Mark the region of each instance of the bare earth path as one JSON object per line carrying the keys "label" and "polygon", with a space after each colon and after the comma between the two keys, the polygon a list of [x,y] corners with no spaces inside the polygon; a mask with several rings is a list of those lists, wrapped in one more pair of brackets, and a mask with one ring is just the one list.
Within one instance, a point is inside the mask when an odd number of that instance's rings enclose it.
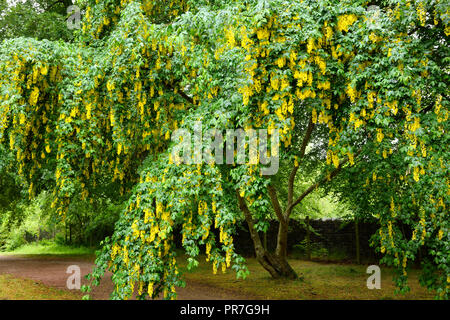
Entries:
{"label": "bare earth path", "polygon": [[[0,255],[0,274],[9,274],[15,277],[29,279],[40,282],[45,285],[60,289],[68,290],[66,285],[67,279],[70,275],[65,272],[70,265],[76,265],[80,267],[82,278],[82,284],[87,284],[87,280],[83,277],[91,272],[94,265],[91,259],[74,257],[65,258],[61,257],[31,257],[12,255]],[[245,300],[258,299],[258,297],[251,296],[244,294],[195,282],[186,281],[186,288],[177,288],[178,299],[183,300]],[[104,300],[109,299],[109,295],[113,288],[113,284],[111,280],[111,274],[107,274],[98,287],[94,288],[91,297],[96,300]],[[83,294],[84,293],[80,293],[80,298]]]}

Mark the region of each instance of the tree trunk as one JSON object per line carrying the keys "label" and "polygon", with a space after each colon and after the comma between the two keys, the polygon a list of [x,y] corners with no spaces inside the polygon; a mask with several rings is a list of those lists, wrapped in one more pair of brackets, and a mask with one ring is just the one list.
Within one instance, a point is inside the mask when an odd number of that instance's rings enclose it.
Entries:
{"label": "tree trunk", "polygon": [[311,249],[310,232],[310,218],[308,215],[306,218],[306,248],[307,260],[310,261],[311,261]]}
{"label": "tree trunk", "polygon": [[359,224],[357,219],[355,219],[355,232],[356,250],[356,258],[357,264],[359,264],[361,263],[360,258],[360,245],[359,228]]}
{"label": "tree trunk", "polygon": [[277,256],[286,258],[287,256],[287,245],[288,225],[288,221],[284,220],[280,221],[279,222],[278,234],[277,241],[276,254]]}
{"label": "tree trunk", "polygon": [[[259,235],[255,228],[251,213],[246,204],[244,199],[240,196],[238,191],[237,196],[239,201],[239,205],[241,210],[244,214],[254,246],[257,261],[261,264],[261,266],[269,272],[273,278],[278,279],[280,278],[297,279],[298,277],[296,273],[288,263],[285,255],[273,254],[266,250],[263,245]],[[279,228],[278,238],[283,242],[283,238],[287,240],[287,222],[284,226]],[[280,249],[277,244],[277,252],[285,253],[287,250]],[[286,235],[280,234],[280,231],[284,232],[286,229]]]}
{"label": "tree trunk", "polygon": [[264,234],[264,248],[267,252],[267,235],[268,229]]}

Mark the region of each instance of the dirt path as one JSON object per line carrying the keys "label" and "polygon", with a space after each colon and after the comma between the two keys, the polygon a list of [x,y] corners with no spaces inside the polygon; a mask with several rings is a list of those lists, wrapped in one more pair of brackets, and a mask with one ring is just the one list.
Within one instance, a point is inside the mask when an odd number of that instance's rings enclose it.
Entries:
{"label": "dirt path", "polygon": [[[84,258],[36,257],[30,257],[10,255],[4,256],[0,256],[0,274],[10,274],[15,277],[30,279],[41,282],[42,284],[59,289],[68,290],[66,285],[67,279],[70,275],[65,272],[70,265],[79,265],[82,276],[82,284],[88,283],[83,277],[91,272],[94,264],[91,260]],[[250,296],[229,290],[218,288],[195,282],[186,281],[186,288],[177,288],[178,299],[183,300],[246,300],[257,299],[257,297]],[[96,300],[104,300],[109,299],[109,295],[113,288],[113,284],[111,280],[111,275],[109,272],[105,277],[99,286],[93,289],[91,297]],[[83,294],[84,293],[80,293],[80,298]]]}

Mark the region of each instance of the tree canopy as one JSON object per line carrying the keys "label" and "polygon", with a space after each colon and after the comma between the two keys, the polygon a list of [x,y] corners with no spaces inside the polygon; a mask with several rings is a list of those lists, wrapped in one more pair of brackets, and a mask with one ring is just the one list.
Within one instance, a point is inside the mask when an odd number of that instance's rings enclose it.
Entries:
{"label": "tree canopy", "polygon": [[[406,0],[364,1],[310,0],[299,1],[269,0],[209,1],[205,0],[143,1],[88,1],[77,42],[69,43],[24,38],[5,40],[0,47],[0,143],[10,149],[17,172],[28,185],[30,197],[43,189],[53,189],[55,206],[63,217],[71,199],[79,195],[86,200],[106,192],[114,196],[121,194],[128,199],[112,237],[105,240],[92,277],[96,285],[107,269],[111,270],[116,288],[111,297],[125,299],[137,292],[138,298],[155,297],[163,292],[165,298],[176,298],[175,288],[183,283],[177,267],[173,234],[175,226],[181,228],[183,248],[190,257],[190,265],[196,266],[195,258],[203,249],[215,272],[232,267],[239,276],[246,276],[245,260],[234,251],[233,238],[237,218],[244,216],[252,235],[259,260],[272,275],[291,275],[286,258],[285,230],[293,210],[310,192],[323,185],[338,185],[340,192],[358,207],[360,216],[375,216],[380,223],[377,245],[385,262],[399,269],[399,285],[405,289],[408,269],[420,249],[426,249],[423,282],[442,298],[448,298],[450,281],[448,212],[450,189],[448,151],[449,19],[448,2],[433,0],[412,1]],[[267,129],[270,135],[279,130],[281,144],[278,152],[271,147],[271,156],[279,156],[281,165],[289,174],[286,201],[280,201],[275,185],[278,176],[261,175],[261,164],[174,164],[172,133],[181,128],[194,133],[200,120],[204,137],[209,129]],[[267,215],[274,211],[281,225],[276,254],[262,251],[255,231],[267,229]],[[307,171],[310,164],[318,166],[310,187],[298,194],[293,185],[298,172]],[[401,225],[410,226],[412,234],[403,231]],[[220,236],[217,240],[212,229],[219,229]]]}

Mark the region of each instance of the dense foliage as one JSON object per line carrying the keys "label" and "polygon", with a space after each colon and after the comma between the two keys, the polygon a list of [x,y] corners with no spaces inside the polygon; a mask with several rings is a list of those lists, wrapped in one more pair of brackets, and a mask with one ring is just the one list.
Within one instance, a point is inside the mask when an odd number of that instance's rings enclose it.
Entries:
{"label": "dense foliage", "polygon": [[[448,217],[449,194],[448,149],[449,19],[448,2],[433,0],[414,1],[398,0],[380,1],[378,10],[365,1],[307,0],[303,1],[263,0],[211,1],[201,0],[147,1],[89,1],[78,42],[71,44],[22,38],[4,41],[0,48],[0,142],[12,151],[18,174],[28,183],[30,196],[51,186],[54,191],[53,206],[65,217],[72,200],[79,195],[83,201],[105,193],[112,197],[120,192],[127,200],[112,237],[106,240],[93,275],[96,284],[107,268],[111,270],[116,288],[111,297],[123,299],[131,297],[136,288],[138,298],[155,297],[163,292],[165,298],[176,298],[175,287],[183,284],[177,268],[173,239],[174,226],[181,226],[184,248],[194,266],[195,258],[203,248],[215,271],[233,266],[239,277],[247,274],[244,259],[234,252],[233,237],[236,219],[243,214],[251,231],[265,230],[268,213],[275,212],[283,231],[295,207],[313,190],[329,181],[339,183],[343,196],[354,199],[361,215],[375,215],[381,223],[378,246],[386,262],[395,266],[401,274],[399,284],[404,286],[408,268],[420,247],[429,249],[424,270],[424,284],[436,290],[439,297],[448,299],[450,279]],[[176,141],[171,141],[172,131],[181,128],[194,132],[200,120],[204,136],[212,128],[268,129],[270,135],[278,128],[282,144],[279,151],[271,147],[271,155],[279,155],[283,173],[290,169],[287,200],[280,201],[275,187],[278,177],[260,175],[260,164],[231,165],[208,163],[187,165],[174,163],[171,153]],[[284,233],[280,231],[279,244],[275,256],[262,251],[255,236],[255,248],[260,261],[272,275],[292,276],[286,257]],[[298,172],[312,165],[316,166],[311,186],[297,196],[292,186]],[[412,227],[412,236],[401,232],[400,223]],[[221,230],[219,239],[210,231],[214,228]]]}

